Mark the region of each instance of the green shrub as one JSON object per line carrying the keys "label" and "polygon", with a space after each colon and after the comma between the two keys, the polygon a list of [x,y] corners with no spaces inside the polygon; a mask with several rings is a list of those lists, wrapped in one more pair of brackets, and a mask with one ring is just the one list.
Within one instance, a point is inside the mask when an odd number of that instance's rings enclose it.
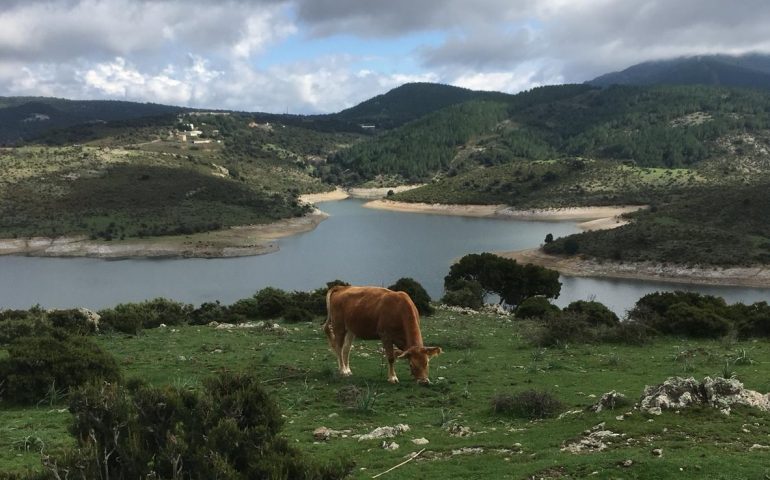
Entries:
{"label": "green shrub", "polygon": [[0,322],[0,345],[6,345],[21,337],[28,337],[41,336],[49,334],[53,331],[53,327],[51,326],[49,321],[39,317],[29,317],[31,318],[7,320]]}
{"label": "green shrub", "polygon": [[271,287],[267,287],[258,291],[254,296],[256,303],[256,308],[255,313],[258,318],[271,319],[280,317],[286,307],[289,303],[289,295],[283,290]]}
{"label": "green shrub", "polygon": [[571,302],[563,311],[573,313],[583,317],[588,324],[593,325],[599,325],[614,326],[619,324],[619,319],[616,314],[600,302],[592,301],[580,301]]}
{"label": "green shrub", "polygon": [[420,314],[424,316],[428,316],[434,313],[434,308],[430,305],[431,299],[429,295],[422,285],[414,279],[408,277],[404,277],[397,280],[396,283],[386,288],[395,291],[402,291],[407,293],[415,304]]}
{"label": "green shrub", "polygon": [[717,338],[726,335],[730,330],[731,325],[726,319],[720,316],[713,311],[682,303],[673,305],[669,308],[665,316],[665,323],[660,326],[660,330],[664,333],[697,338]]}
{"label": "green shrub", "polygon": [[484,296],[482,287],[478,282],[469,280],[460,279],[453,282],[451,290],[447,290],[444,296],[442,297],[441,302],[447,305],[471,308],[475,310],[481,309],[483,305],[483,300]]}
{"label": "green shrub", "polygon": [[294,323],[309,322],[314,319],[314,315],[309,311],[295,306],[291,306],[285,309],[283,316],[284,321],[288,323]]}
{"label": "green shrub", "polygon": [[101,310],[98,312],[101,317],[100,324],[105,331],[114,331],[134,335],[138,334],[142,328],[144,314],[140,310],[136,304],[119,304],[113,308]]}
{"label": "green shrub", "polygon": [[113,330],[129,334],[138,334],[142,328],[158,328],[161,324],[170,325],[178,325],[186,323],[192,310],[192,306],[162,298],[157,298],[146,302],[120,304],[111,309],[102,310],[98,312],[101,316],[100,325],[104,325],[106,330]]}
{"label": "green shrub", "polygon": [[311,462],[279,435],[282,419],[278,407],[254,377],[224,373],[205,381],[201,392],[170,388],[153,388],[137,383],[129,389],[113,384],[92,385],[74,392],[71,397],[70,410],[75,418],[71,431],[79,441],[79,449],[57,462],[60,473],[77,465],[84,478],[103,478],[102,473],[109,470],[111,478],[117,480],[142,478],[231,479],[308,479],[329,480],[342,478],[350,472],[353,464],[338,461],[323,465]]}
{"label": "green shrub", "polygon": [[97,332],[97,324],[89,318],[88,314],[84,311],[79,309],[67,309],[65,310],[54,310],[47,313],[47,317],[53,327],[62,329],[74,335],[88,335]]}
{"label": "green shrub", "polygon": [[22,337],[13,342],[8,348],[8,356],[0,361],[0,378],[5,378],[6,399],[14,403],[27,404],[36,402],[42,399],[50,389],[63,390],[82,385],[87,382],[105,380],[112,381],[120,378],[118,366],[113,357],[87,338],[68,336],[58,331],[53,334],[37,337]]}
{"label": "green shrub", "polygon": [[326,298],[327,288],[320,288],[311,292],[295,291],[288,294],[289,298],[288,302],[289,306],[310,312],[311,314],[319,316],[326,314]]}
{"label": "green shrub", "polygon": [[214,302],[204,302],[197,308],[191,311],[189,317],[189,323],[192,325],[206,325],[212,322],[229,323],[230,318],[228,308],[221,305],[219,301]]}
{"label": "green shrub", "polygon": [[536,345],[544,347],[564,345],[571,343],[591,343],[596,341],[599,334],[596,328],[589,324],[583,316],[569,312],[562,311],[547,314],[544,318],[538,329],[535,331],[533,340]]}
{"label": "green shrub", "polygon": [[493,413],[534,420],[539,419],[553,417],[563,411],[564,407],[561,401],[549,392],[533,390],[526,390],[513,395],[509,394],[496,394],[491,400],[491,406]]}
{"label": "green shrub", "polygon": [[751,305],[745,305],[741,303],[736,304],[729,307],[728,315],[736,326],[738,334],[743,338],[756,337],[760,337],[765,338],[770,337],[770,306],[765,302],[759,302]]}
{"label": "green shrub", "polygon": [[559,307],[556,306],[549,302],[547,298],[540,296],[533,297],[530,297],[526,299],[519,305],[515,311],[516,317],[524,319],[525,318],[542,318],[548,314],[559,312]]}

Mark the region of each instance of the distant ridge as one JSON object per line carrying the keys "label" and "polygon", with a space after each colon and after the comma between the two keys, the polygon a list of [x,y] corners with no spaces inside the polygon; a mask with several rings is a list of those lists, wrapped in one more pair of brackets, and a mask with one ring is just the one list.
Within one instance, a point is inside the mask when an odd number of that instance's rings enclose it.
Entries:
{"label": "distant ridge", "polygon": [[650,61],[634,65],[621,71],[602,75],[587,82],[592,85],[604,87],[615,85],[693,85],[697,84],[770,89],[770,55],[755,53],[737,56],[723,55],[709,55],[685,57],[666,60]]}
{"label": "distant ridge", "polygon": [[388,129],[396,127],[443,108],[468,101],[481,99],[498,100],[510,98],[510,95],[498,92],[476,91],[448,85],[432,83],[407,83],[384,94],[378,95],[355,106],[332,115],[340,119],[374,126],[378,128]]}

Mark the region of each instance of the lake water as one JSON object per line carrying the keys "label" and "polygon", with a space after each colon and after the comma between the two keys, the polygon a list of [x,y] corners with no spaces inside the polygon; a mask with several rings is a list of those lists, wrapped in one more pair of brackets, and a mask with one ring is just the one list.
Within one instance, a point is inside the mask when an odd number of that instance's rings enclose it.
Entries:
{"label": "lake water", "polygon": [[[579,231],[573,222],[533,222],[392,212],[362,208],[363,201],[351,199],[319,205],[331,216],[313,231],[279,240],[280,252],[252,257],[221,259],[105,260],[81,258],[64,259],[9,256],[0,257],[0,308],[26,308],[35,304],[48,308],[63,308],[77,306],[99,309],[123,302],[139,301],[160,296],[195,304],[217,300],[225,304],[249,296],[262,287],[273,286],[289,290],[310,290],[324,285],[328,280],[341,279],[349,283],[388,286],[401,277],[412,277],[422,283],[435,300],[442,295],[443,280],[453,260],[470,253],[531,248],[541,243],[548,232],[557,237]],[[735,287],[687,286],[643,281],[562,277],[562,293],[555,303],[563,306],[574,300],[593,298],[604,303],[620,314],[632,306],[640,296],[654,291],[684,289],[723,296],[730,302],[752,302],[770,299],[770,290]]]}

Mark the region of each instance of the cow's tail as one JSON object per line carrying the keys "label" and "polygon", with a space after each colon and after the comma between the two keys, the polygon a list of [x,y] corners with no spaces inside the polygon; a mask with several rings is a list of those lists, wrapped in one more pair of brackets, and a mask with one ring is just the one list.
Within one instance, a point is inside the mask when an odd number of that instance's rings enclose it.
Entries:
{"label": "cow's tail", "polygon": [[327,317],[323,327],[324,332],[327,336],[330,345],[334,350],[335,338],[332,321],[331,306],[331,301],[333,293],[337,291],[340,287],[336,285],[335,287],[329,288],[326,295],[326,299]]}

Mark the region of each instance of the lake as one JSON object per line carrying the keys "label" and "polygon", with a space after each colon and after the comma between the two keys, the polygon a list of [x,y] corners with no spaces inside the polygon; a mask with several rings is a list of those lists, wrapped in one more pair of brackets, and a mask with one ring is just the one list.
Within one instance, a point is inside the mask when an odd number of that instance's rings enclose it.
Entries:
{"label": "lake", "polygon": [[[261,256],[222,259],[144,259],[110,260],[83,258],[44,258],[13,256],[0,256],[0,308],[27,308],[35,303],[47,308],[63,308],[81,306],[98,309],[124,302],[139,301],[160,296],[195,304],[217,300],[226,304],[251,295],[262,287],[273,286],[288,290],[308,290],[320,287],[330,280],[339,279],[355,284],[388,286],[401,277],[412,277],[419,281],[435,300],[442,295],[443,279],[454,260],[468,253],[524,249],[539,245],[548,232],[557,237],[579,231],[574,222],[536,222],[392,212],[363,208],[364,201],[350,199],[319,204],[331,216],[313,231],[279,240],[280,251]],[[596,299],[621,314],[635,303],[640,296],[654,291],[684,289],[722,296],[729,302],[753,302],[770,299],[770,290],[739,287],[690,286],[658,282],[562,277],[562,293],[555,303],[563,306],[574,300]]]}

